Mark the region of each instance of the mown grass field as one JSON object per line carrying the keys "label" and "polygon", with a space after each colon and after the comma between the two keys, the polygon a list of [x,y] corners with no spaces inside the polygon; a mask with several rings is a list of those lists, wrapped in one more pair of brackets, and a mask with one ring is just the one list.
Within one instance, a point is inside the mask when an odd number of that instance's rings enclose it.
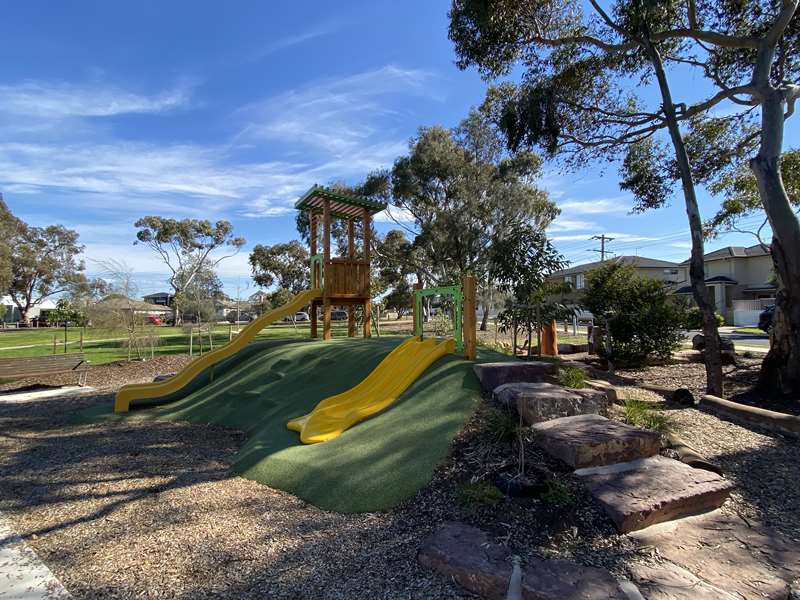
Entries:
{"label": "mown grass field", "polygon": [[[128,359],[128,336],[124,330],[85,328],[68,328],[67,333],[67,352],[79,352],[81,335],[83,331],[83,352],[92,364],[101,364]],[[53,340],[56,339],[56,353],[64,353],[64,330],[53,328],[42,329],[0,330],[0,358],[49,355],[53,353]],[[162,326],[148,328],[148,333],[158,339],[152,348],[152,355],[189,354],[190,336],[187,328]],[[293,339],[309,338],[311,326],[299,322],[296,328],[290,323],[277,323],[264,328],[255,340],[264,340],[280,338]],[[228,342],[231,334],[236,335],[237,326],[216,325],[213,332],[213,343],[215,348]],[[335,337],[347,336],[347,323],[334,322],[333,333]],[[193,339],[193,351],[199,354],[200,348],[196,330]],[[203,352],[210,350],[208,336],[203,334]],[[151,351],[149,343],[143,343],[144,351],[149,358]]]}

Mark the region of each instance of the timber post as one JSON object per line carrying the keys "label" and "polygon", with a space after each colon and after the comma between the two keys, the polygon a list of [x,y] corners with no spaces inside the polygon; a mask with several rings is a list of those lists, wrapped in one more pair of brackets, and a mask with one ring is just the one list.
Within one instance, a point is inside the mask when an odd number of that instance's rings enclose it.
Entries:
{"label": "timber post", "polygon": [[476,329],[477,325],[476,304],[476,281],[474,275],[468,274],[463,277],[462,287],[463,291],[463,326],[462,331],[465,356],[467,360],[475,360],[476,356]]}
{"label": "timber post", "polygon": [[[317,243],[318,237],[316,216],[313,210],[309,210],[310,242],[310,253],[312,257],[317,256]],[[311,338],[318,338],[317,323],[317,306],[312,298],[310,310],[310,334]],[[319,285],[319,276],[322,275],[317,273],[317,262],[312,260],[311,265],[311,287],[314,288]]]}
{"label": "timber post", "polygon": [[371,221],[371,213],[366,207],[362,211],[364,247],[363,250],[366,273],[366,297],[363,307],[363,337],[367,338],[371,337],[371,304],[370,269]]}
{"label": "timber post", "polygon": [[[348,257],[351,261],[355,261],[355,250],[354,227],[353,219],[352,218],[347,221],[348,243]],[[351,303],[348,307],[348,337],[354,337],[356,329],[355,306]]]}
{"label": "timber post", "polygon": [[[331,228],[330,199],[325,198],[323,202],[323,278],[326,283],[331,282],[330,264],[331,258],[330,244]],[[332,340],[331,319],[330,285],[325,285],[323,289],[323,340]]]}

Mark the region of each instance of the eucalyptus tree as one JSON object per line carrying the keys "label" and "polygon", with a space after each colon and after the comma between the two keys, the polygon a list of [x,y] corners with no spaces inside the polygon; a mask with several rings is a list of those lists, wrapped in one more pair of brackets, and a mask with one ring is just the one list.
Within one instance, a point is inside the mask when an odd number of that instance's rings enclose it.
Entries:
{"label": "eucalyptus tree", "polygon": [[[212,224],[209,220],[187,219],[179,220],[157,216],[146,216],[136,221],[134,225],[138,228],[135,244],[142,244],[150,248],[168,268],[170,272],[169,283],[174,292],[174,296],[179,299],[184,291],[204,269],[214,269],[220,262],[237,254],[245,242],[244,238],[235,236],[231,222],[221,220]],[[176,323],[180,323],[181,313],[180,306],[176,306]],[[213,253],[221,250],[228,250],[220,254]]]}
{"label": "eucalyptus tree", "polygon": [[420,129],[417,136],[410,141],[408,155],[396,159],[392,171],[392,202],[412,218],[409,229],[413,236],[411,258],[417,269],[427,282],[438,284],[451,283],[469,271],[485,286],[492,285],[489,263],[493,244],[515,226],[524,223],[543,231],[558,214],[558,210],[545,191],[535,185],[541,174],[542,159],[536,154],[527,150],[507,152],[496,130],[480,112],[474,110],[457,128],[429,127]]}
{"label": "eucalyptus tree", "polygon": [[[460,68],[476,65],[488,79],[498,77],[521,65],[525,72],[519,85],[505,84],[489,90],[486,107],[505,134],[510,148],[540,146],[573,167],[594,159],[613,160],[626,155],[628,165],[623,165],[624,185],[635,194],[640,210],[661,206],[668,198],[670,181],[681,181],[692,240],[690,275],[694,297],[702,312],[708,346],[706,372],[709,393],[722,393],[722,375],[718,358],[719,342],[711,299],[704,283],[702,224],[695,189],[696,173],[685,138],[685,129],[702,123],[713,109],[733,106],[738,127],[745,132],[753,107],[764,105],[756,135],[761,141],[752,165],[766,183],[758,188],[768,214],[787,216],[787,203],[780,180],[778,161],[780,146],[776,128],[782,130],[784,105],[790,114],[798,89],[783,78],[795,69],[797,19],[792,20],[798,1],[782,1],[615,0],[607,9],[596,0],[585,3],[575,0],[454,0],[451,12],[450,38],[455,42]],[[709,84],[693,88],[688,98],[674,99],[667,72],[676,69],[698,69]],[[797,222],[789,210],[788,223],[773,229],[777,242],[795,245]],[[646,92],[636,93],[653,82],[660,102],[648,104]],[[770,209],[764,195],[768,189],[775,199]],[[735,143],[729,150],[732,155],[741,155]],[[774,253],[776,265],[783,253]],[[666,159],[672,171],[663,169]]]}

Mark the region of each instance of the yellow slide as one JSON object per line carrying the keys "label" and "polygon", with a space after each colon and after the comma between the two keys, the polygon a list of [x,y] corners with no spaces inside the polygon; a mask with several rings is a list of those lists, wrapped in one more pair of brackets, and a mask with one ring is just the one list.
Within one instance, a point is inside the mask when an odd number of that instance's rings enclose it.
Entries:
{"label": "yellow slide", "polygon": [[288,303],[280,307],[267,312],[248,324],[233,340],[217,349],[206,354],[193,361],[177,374],[163,381],[155,383],[124,385],[116,395],[114,412],[127,412],[132,402],[163,397],[175,393],[192,381],[207,368],[231,356],[243,348],[267,325],[286,316],[291,315],[310,303],[312,299],[321,295],[323,290],[317,289],[309,289],[298,294]]}
{"label": "yellow slide", "polygon": [[308,444],[326,441],[336,437],[357,423],[381,411],[390,405],[432,364],[456,348],[453,338],[442,341],[431,338],[412,337],[401,344],[382,360],[380,364],[361,382],[351,389],[323,400],[307,415],[289,421],[287,425],[289,429],[300,432],[301,441]]}

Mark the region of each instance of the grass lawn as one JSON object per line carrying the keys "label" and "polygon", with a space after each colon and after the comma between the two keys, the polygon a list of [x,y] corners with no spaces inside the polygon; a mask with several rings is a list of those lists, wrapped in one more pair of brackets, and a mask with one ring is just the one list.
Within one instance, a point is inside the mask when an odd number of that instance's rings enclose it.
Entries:
{"label": "grass lawn", "polygon": [[[262,342],[262,346],[213,382],[172,403],[115,416],[110,406],[84,414],[85,419],[168,419],[215,423],[243,430],[248,437],[233,466],[235,472],[275,488],[282,489],[324,509],[346,512],[376,511],[389,508],[410,497],[429,481],[435,468],[446,456],[452,440],[477,406],[481,394],[470,363],[451,354],[433,365],[386,411],[359,424],[332,441],[313,445],[301,445],[298,434],[285,428],[289,419],[309,412],[322,398],[346,390],[362,380],[404,337],[383,337],[368,339],[339,339],[331,342],[305,341]],[[504,356],[481,348],[479,360],[509,360]]]}
{"label": "grass lawn", "polygon": [[[56,338],[56,353],[64,353],[64,330],[53,328],[0,331],[0,358],[49,355],[53,353],[53,338]],[[92,364],[101,364],[128,359],[127,335],[126,331],[116,330],[87,328],[84,333],[83,352]],[[161,326],[150,329],[159,336],[159,343],[152,348],[154,355],[184,354],[189,352],[189,333],[180,327],[167,327]],[[310,332],[310,325],[298,323],[296,329],[289,323],[277,323],[269,326],[261,331],[255,339],[260,340],[283,338],[308,339]],[[82,328],[70,328],[67,333],[67,352],[80,352],[79,342]],[[215,348],[228,342],[230,329],[228,325],[218,325],[214,331],[214,344]],[[334,322],[333,327],[334,336],[346,336],[346,323]],[[203,352],[209,350],[208,337],[204,336]],[[194,351],[199,352],[196,334],[194,340]],[[237,326],[233,327],[234,336]]]}
{"label": "grass lawn", "polygon": [[734,333],[751,334],[759,335],[765,337],[769,335],[762,330],[756,327],[744,327],[742,328],[738,328],[734,330]]}

